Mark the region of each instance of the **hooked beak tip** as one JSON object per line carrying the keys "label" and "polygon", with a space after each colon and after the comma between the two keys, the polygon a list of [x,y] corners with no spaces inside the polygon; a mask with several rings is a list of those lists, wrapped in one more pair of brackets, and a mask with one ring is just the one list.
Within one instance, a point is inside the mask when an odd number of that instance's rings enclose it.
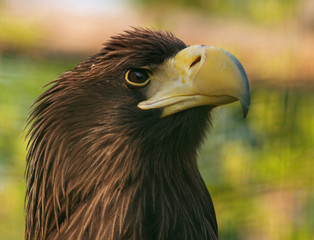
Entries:
{"label": "hooked beak tip", "polygon": [[246,118],[249,110],[250,104],[249,102],[244,101],[240,101],[242,107],[243,117]]}

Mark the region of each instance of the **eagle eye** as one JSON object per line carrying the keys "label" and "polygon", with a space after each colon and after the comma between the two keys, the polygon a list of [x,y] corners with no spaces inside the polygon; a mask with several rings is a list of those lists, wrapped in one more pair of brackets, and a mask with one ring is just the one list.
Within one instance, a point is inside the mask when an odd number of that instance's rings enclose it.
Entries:
{"label": "eagle eye", "polygon": [[126,82],[131,86],[140,87],[144,86],[148,84],[150,80],[150,77],[148,72],[146,69],[142,69],[136,68],[138,69],[131,69],[126,72],[125,77]]}

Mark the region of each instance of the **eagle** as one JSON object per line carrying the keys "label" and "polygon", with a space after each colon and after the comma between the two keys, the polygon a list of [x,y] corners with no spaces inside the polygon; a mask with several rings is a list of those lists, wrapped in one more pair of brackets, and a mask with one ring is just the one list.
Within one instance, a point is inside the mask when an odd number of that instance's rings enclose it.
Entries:
{"label": "eagle", "polygon": [[202,45],[189,46],[167,31],[137,27],[113,36],[104,44],[100,52],[90,57],[48,84],[47,90],[35,101],[28,119],[26,170],[25,240],[56,240],[65,239],[86,240],[177,240],[192,239],[197,240],[218,239],[218,230],[213,202],[197,166],[197,152],[211,123],[212,110],[217,106],[240,101],[245,118],[250,104],[250,90],[246,73],[239,61],[228,51],[218,48]]}

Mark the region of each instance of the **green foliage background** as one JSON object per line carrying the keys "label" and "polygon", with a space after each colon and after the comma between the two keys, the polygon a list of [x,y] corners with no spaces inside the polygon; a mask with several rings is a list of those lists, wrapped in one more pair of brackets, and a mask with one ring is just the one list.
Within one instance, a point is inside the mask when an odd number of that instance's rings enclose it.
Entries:
{"label": "green foliage background", "polygon": [[[265,83],[259,84],[250,78],[252,91],[252,105],[247,119],[243,119],[239,103],[222,107],[216,110],[212,129],[199,154],[199,167],[215,203],[220,230],[221,239],[266,239],[305,240],[314,238],[314,176],[313,172],[314,148],[314,97],[312,85],[300,87],[275,86]],[[24,53],[36,47],[42,29],[36,29],[30,23],[17,21],[9,15],[0,15],[0,43],[6,43],[9,50],[0,54],[0,240],[23,239],[24,229],[24,200],[25,184],[24,179],[25,153],[24,130],[29,108],[34,101],[43,91],[42,86],[55,79],[63,72],[72,68],[84,58],[57,56],[48,58],[41,56],[34,57]],[[296,0],[283,0],[258,0],[246,1],[242,0],[212,1],[199,0],[195,1],[177,0],[171,3],[171,7],[192,8],[201,12],[209,12],[220,16],[239,17],[262,24],[279,21],[294,15]],[[136,0],[139,4],[151,8],[157,5],[169,5],[167,0]]]}
{"label": "green foliage background", "polygon": [[219,17],[236,18],[240,19],[253,21],[255,23],[261,24],[278,22],[287,19],[291,18],[297,10],[297,0],[225,0],[192,0],[175,0],[171,1],[165,0],[133,0],[136,2],[149,8],[155,7],[159,7],[163,8],[168,7],[172,8],[193,9],[202,14]]}

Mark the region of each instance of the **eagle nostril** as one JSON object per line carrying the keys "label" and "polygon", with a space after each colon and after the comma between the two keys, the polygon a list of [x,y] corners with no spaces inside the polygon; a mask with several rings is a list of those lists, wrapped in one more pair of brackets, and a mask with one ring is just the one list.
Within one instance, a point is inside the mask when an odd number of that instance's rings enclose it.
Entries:
{"label": "eagle nostril", "polygon": [[194,66],[201,61],[201,56],[198,56],[192,63],[190,66],[190,69]]}

